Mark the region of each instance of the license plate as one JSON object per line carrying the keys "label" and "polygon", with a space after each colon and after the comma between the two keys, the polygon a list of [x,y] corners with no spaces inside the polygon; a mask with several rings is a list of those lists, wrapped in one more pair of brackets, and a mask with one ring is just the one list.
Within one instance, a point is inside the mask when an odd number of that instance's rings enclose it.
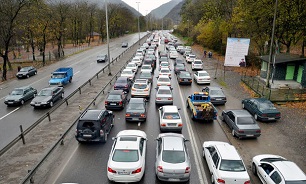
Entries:
{"label": "license plate", "polygon": [[35,106],[40,106],[40,104],[35,104]]}
{"label": "license plate", "polygon": [[179,179],[171,178],[167,179],[170,181],[181,181]]}
{"label": "license plate", "polygon": [[276,118],[268,118],[268,120],[274,120]]}
{"label": "license plate", "polygon": [[223,100],[221,98],[217,98],[216,100]]}
{"label": "license plate", "polygon": [[246,137],[253,137],[255,135],[246,135]]}
{"label": "license plate", "polygon": [[91,138],[92,136],[93,135],[84,134],[83,137],[87,138]]}
{"label": "license plate", "polygon": [[166,125],[171,126],[176,126],[176,123],[169,123]]}
{"label": "license plate", "polygon": [[116,105],[116,103],[110,103],[110,105]]}
{"label": "license plate", "polygon": [[8,102],[8,104],[13,104],[13,102]]}
{"label": "license plate", "polygon": [[188,79],[184,79],[184,81],[188,81]]}
{"label": "license plate", "polygon": [[121,172],[118,172],[119,175],[129,175],[129,172],[125,171]]}
{"label": "license plate", "polygon": [[139,120],[139,118],[132,118],[132,120]]}

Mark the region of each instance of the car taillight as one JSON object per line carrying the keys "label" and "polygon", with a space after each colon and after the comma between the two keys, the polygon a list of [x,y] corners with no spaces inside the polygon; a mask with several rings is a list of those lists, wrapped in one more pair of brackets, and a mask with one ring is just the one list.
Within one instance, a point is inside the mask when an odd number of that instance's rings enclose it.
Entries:
{"label": "car taillight", "polygon": [[108,103],[108,101],[105,101],[105,105],[109,104]]}
{"label": "car taillight", "polygon": [[168,100],[173,100],[173,98],[169,97]]}
{"label": "car taillight", "polygon": [[261,130],[256,130],[256,133],[261,133]]}
{"label": "car taillight", "polygon": [[123,102],[121,101],[120,100],[119,105],[122,106]]}
{"label": "car taillight", "polygon": [[167,84],[167,86],[171,86],[171,84]]}
{"label": "car taillight", "polygon": [[137,169],[133,171],[132,170],[132,174],[136,174],[141,172],[142,168],[139,168]]}
{"label": "car taillight", "polygon": [[262,114],[263,117],[267,117],[267,114]]}
{"label": "car taillight", "polygon": [[190,173],[190,167],[186,167],[185,172],[186,173]]}
{"label": "car taillight", "polygon": [[102,130],[100,130],[100,136],[103,136],[104,135],[104,131]]}
{"label": "car taillight", "polygon": [[116,173],[117,172],[109,167],[108,168],[108,172],[112,173]]}
{"label": "car taillight", "polygon": [[280,117],[280,114],[276,114],[276,117]]}
{"label": "car taillight", "polygon": [[156,100],[161,100],[161,98],[156,98]]}
{"label": "car taillight", "polygon": [[250,180],[248,180],[243,183],[245,184],[250,184]]}
{"label": "car taillight", "polygon": [[132,91],[136,91],[136,89],[134,88],[132,88]]}
{"label": "car taillight", "polygon": [[144,114],[139,115],[144,118],[147,116]]}
{"label": "car taillight", "polygon": [[244,131],[242,130],[238,130],[238,133],[244,133]]}
{"label": "car taillight", "polygon": [[144,91],[148,91],[149,89],[150,88],[145,88]]}
{"label": "car taillight", "polygon": [[158,172],[163,172],[163,170],[162,166],[158,166],[157,168]]}
{"label": "car taillight", "polygon": [[210,80],[210,76],[209,78],[206,79],[209,80]]}
{"label": "car taillight", "polygon": [[225,180],[218,178],[217,181],[217,183],[221,184],[225,184]]}
{"label": "car taillight", "polygon": [[129,85],[125,85],[126,89],[128,86]]}
{"label": "car taillight", "polygon": [[183,125],[184,124],[180,123],[179,122],[178,127],[182,127]]}
{"label": "car taillight", "polygon": [[162,123],[161,126],[163,126],[163,127],[167,125],[164,123]]}
{"label": "car taillight", "polygon": [[129,114],[124,115],[127,117],[128,117],[132,116]]}
{"label": "car taillight", "polygon": [[75,134],[78,135],[78,130],[76,128]]}
{"label": "car taillight", "polygon": [[161,86],[161,84],[157,84],[157,86]]}

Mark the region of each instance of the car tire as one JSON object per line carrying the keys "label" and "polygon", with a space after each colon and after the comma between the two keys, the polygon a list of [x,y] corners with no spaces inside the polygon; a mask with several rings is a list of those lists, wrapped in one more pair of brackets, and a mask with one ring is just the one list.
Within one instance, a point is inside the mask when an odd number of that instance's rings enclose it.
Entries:
{"label": "car tire", "polygon": [[211,176],[211,183],[214,184],[215,182],[214,181],[214,177],[212,173]]}
{"label": "car tire", "polygon": [[232,136],[235,137],[236,137],[234,129],[232,129]]}
{"label": "car tire", "polygon": [[49,107],[53,107],[54,103],[53,105],[53,101],[51,101],[49,105],[51,106]]}
{"label": "car tire", "polygon": [[37,75],[37,72],[34,72],[34,75]]}
{"label": "car tire", "polygon": [[26,76],[26,78],[29,78],[30,77],[28,73]]}
{"label": "car tire", "polygon": [[23,105],[25,101],[22,99],[20,102],[21,105]]}
{"label": "car tire", "polygon": [[256,177],[257,175],[257,170],[254,162],[253,161],[251,168],[252,172]]}
{"label": "car tire", "polygon": [[243,102],[242,104],[242,108],[245,109],[245,106]]}
{"label": "car tire", "polygon": [[258,120],[258,115],[256,114],[254,114],[254,119],[257,120]]}
{"label": "car tire", "polygon": [[65,98],[64,97],[64,93],[61,94],[61,99]]}
{"label": "car tire", "polygon": [[70,78],[69,81],[70,84],[72,82],[72,78]]}

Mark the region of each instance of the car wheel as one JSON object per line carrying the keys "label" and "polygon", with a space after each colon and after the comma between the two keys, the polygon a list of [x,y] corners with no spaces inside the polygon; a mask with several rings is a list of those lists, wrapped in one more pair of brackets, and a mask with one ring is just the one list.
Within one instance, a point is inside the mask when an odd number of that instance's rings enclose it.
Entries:
{"label": "car wheel", "polygon": [[53,105],[53,101],[50,102],[50,107],[53,107],[54,103]]}
{"label": "car wheel", "polygon": [[196,119],[193,113],[192,115],[192,120],[196,120]]}
{"label": "car wheel", "polygon": [[243,102],[242,104],[242,108],[245,109],[245,106]]}
{"label": "car wheel", "polygon": [[20,102],[21,106],[22,105],[24,104],[24,100],[22,99]]}
{"label": "car wheel", "polygon": [[72,78],[70,78],[69,81],[70,84],[72,82]]}
{"label": "car wheel", "polygon": [[251,168],[254,175],[257,176],[257,170],[255,164],[256,163],[252,163],[252,167]]}
{"label": "car wheel", "polygon": [[212,173],[211,176],[211,183],[214,184],[215,182],[214,181],[214,177]]}
{"label": "car wheel", "polygon": [[235,133],[234,129],[232,129],[232,133],[233,137],[235,137]]}
{"label": "car wheel", "polygon": [[34,75],[37,75],[37,72],[34,72]]}
{"label": "car wheel", "polygon": [[108,135],[109,134],[105,133],[103,139],[103,141],[101,142],[106,143],[107,141]]}
{"label": "car wheel", "polygon": [[258,116],[259,115],[255,114],[254,115],[255,120],[258,120]]}
{"label": "car wheel", "polygon": [[64,97],[64,93],[61,94],[61,99],[65,98]]}
{"label": "car wheel", "polygon": [[30,77],[27,73],[26,77],[29,78]]}

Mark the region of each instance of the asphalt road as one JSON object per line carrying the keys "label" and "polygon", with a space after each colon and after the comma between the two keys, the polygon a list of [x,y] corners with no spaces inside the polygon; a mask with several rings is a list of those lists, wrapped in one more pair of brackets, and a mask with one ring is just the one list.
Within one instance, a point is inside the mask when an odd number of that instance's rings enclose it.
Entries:
{"label": "asphalt road", "polygon": [[[0,85],[0,144],[0,150],[20,134],[20,130],[19,126],[22,125],[24,130],[30,126],[50,109],[34,109],[30,105],[30,101],[28,101],[22,106],[7,107],[4,103],[5,97],[15,88],[29,85],[35,88],[39,91],[43,88],[48,86],[48,82],[53,71],[60,67],[73,67],[74,73],[72,83],[65,86],[65,96],[67,96],[89,79],[96,73],[104,67],[108,63],[97,63],[96,58],[99,53],[103,53],[107,54],[107,45],[105,44],[86,51],[86,55],[82,54],[74,55],[64,60],[38,70],[38,74],[27,79],[13,80]],[[111,57],[115,58],[123,52],[127,48],[121,48],[121,43],[126,40],[130,46],[138,40],[138,32],[137,34],[133,34],[117,39],[111,40],[110,45]],[[146,33],[141,33],[142,38]]]}

